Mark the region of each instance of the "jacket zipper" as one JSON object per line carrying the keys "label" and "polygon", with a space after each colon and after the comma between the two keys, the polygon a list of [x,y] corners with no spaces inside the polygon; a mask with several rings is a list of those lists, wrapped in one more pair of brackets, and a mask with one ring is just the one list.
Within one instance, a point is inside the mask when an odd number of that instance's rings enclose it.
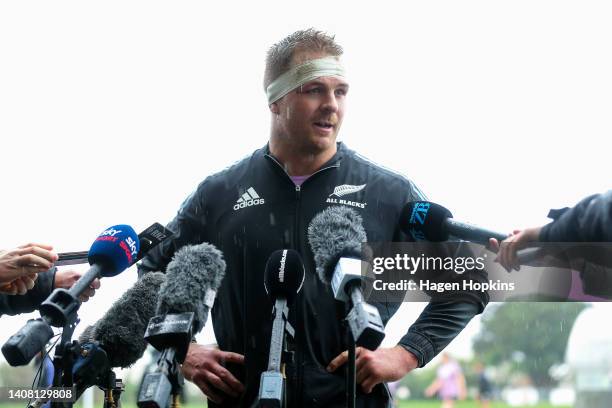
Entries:
{"label": "jacket zipper", "polygon": [[[311,180],[315,176],[330,169],[339,167],[338,163],[319,169],[311,175],[301,185],[295,185],[282,165],[273,156],[266,154],[283,172],[287,177],[290,182],[295,186],[295,197],[296,203],[294,225],[294,235],[293,237],[295,250],[299,251],[301,245],[300,238],[300,210],[302,186]],[[297,375],[295,379],[295,385],[294,402],[298,404],[296,405],[289,402],[289,406],[302,406],[303,400],[302,379],[304,375],[303,372],[303,357],[301,347],[296,347],[295,353],[296,361],[296,367]],[[301,317],[302,311],[302,305],[298,302],[296,305],[296,315]],[[299,343],[297,336],[303,336],[304,334],[296,331],[296,337],[295,341],[298,345]]]}

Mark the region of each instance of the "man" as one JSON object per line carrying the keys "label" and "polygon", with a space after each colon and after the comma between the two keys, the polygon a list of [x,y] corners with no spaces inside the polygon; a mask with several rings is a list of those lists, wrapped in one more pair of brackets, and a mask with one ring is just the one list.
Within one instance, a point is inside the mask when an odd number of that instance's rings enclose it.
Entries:
{"label": "man", "polygon": [[[343,120],[349,87],[340,60],[342,49],[329,35],[310,29],[293,33],[272,47],[268,53],[264,81],[271,118],[271,130],[268,144],[229,168],[207,178],[185,202],[169,226],[175,235],[151,251],[138,268],[140,273],[165,269],[175,251],[184,245],[209,241],[224,253],[228,269],[212,310],[212,318],[219,349],[193,344],[183,365],[184,376],[199,386],[209,399],[209,406],[250,406],[257,397],[261,372],[266,371],[271,328],[271,302],[264,289],[263,274],[267,258],[274,250],[291,247],[302,254],[306,272],[302,289],[290,310],[289,319],[296,332],[294,361],[288,361],[286,370],[288,407],[345,407],[346,344],[341,319],[343,310],[333,298],[330,291],[316,276],[313,256],[307,240],[307,227],[314,216],[330,205],[347,205],[360,213],[369,241],[402,241],[408,238],[399,231],[398,222],[403,205],[408,201],[422,198],[421,192],[409,181],[370,162],[335,140]],[[483,310],[487,298],[471,298],[465,301],[431,303],[397,346],[373,351],[357,348],[357,406],[366,407],[388,406],[390,397],[383,383],[401,378],[410,371],[427,363],[457,335],[475,314]],[[400,305],[381,303],[377,305],[385,325]]]}

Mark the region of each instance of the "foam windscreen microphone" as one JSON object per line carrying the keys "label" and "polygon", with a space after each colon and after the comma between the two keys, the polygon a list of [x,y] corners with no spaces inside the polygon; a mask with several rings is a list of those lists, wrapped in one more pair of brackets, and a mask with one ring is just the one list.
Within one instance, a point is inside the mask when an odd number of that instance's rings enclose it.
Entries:
{"label": "foam windscreen microphone", "polygon": [[350,303],[353,307],[347,317],[350,329],[357,345],[373,350],[379,346],[384,337],[384,327],[378,309],[366,303],[361,290],[361,283],[365,278],[362,274],[362,243],[368,241],[361,216],[352,209],[344,206],[333,206],[327,208],[313,218],[308,228],[308,238],[314,257],[317,274],[321,281],[331,286],[335,299]]}
{"label": "foam windscreen microphone", "polygon": [[182,378],[179,365],[184,361],[192,336],[203,328],[206,322],[209,310],[213,306],[216,293],[224,277],[226,265],[221,252],[211,244],[204,243],[197,245],[187,245],[178,250],[166,270],[167,280],[160,290],[160,296],[155,316],[150,320],[144,338],[160,352],[156,369],[145,375],[138,393],[137,405],[142,408],[159,408],[167,406],[170,395],[176,399],[182,388]]}
{"label": "foam windscreen microphone", "polygon": [[113,304],[101,319],[92,326],[87,327],[79,338],[82,352],[75,362],[73,369],[73,374],[77,391],[77,399],[84,390],[93,385],[106,386],[105,382],[110,369],[116,367],[126,368],[134,364],[145,352],[147,345],[143,338],[148,322],[155,312],[159,289],[167,277],[161,272],[152,272],[144,275]]}
{"label": "foam windscreen microphone", "polygon": [[86,329],[81,336],[98,341],[107,353],[111,367],[118,367],[125,368],[136,362],[143,354],[147,346],[146,342],[143,337],[149,321],[155,314],[160,290],[167,278],[162,272],[151,272],[144,275],[113,304],[103,317],[94,325],[93,329]]}
{"label": "foam windscreen microphone", "polygon": [[[331,284],[336,300],[348,301],[348,295],[344,289],[349,280],[361,280],[361,271],[362,243],[368,241],[361,216],[350,208],[342,206],[332,206],[322,211],[313,218],[308,228],[308,238],[314,257],[317,274],[322,283]],[[343,267],[348,274],[339,275],[335,273],[338,266]],[[353,272],[352,276],[348,275]]]}
{"label": "foam windscreen microphone", "polygon": [[195,313],[194,320],[193,333],[199,332],[205,325],[209,311],[212,307],[216,296],[216,292],[220,286],[225,275],[226,265],[221,252],[213,244],[204,243],[197,245],[188,245],[183,247],[176,252],[173,259],[168,265],[166,271],[167,279],[165,284],[161,286],[156,315],[175,314],[190,312]]}
{"label": "foam windscreen microphone", "polygon": [[266,264],[264,275],[264,286],[267,293],[272,299],[283,298],[287,299],[288,303],[292,303],[296,295],[301,289],[304,283],[305,273],[303,262],[298,252],[291,249],[284,249],[273,252],[270,256]]}

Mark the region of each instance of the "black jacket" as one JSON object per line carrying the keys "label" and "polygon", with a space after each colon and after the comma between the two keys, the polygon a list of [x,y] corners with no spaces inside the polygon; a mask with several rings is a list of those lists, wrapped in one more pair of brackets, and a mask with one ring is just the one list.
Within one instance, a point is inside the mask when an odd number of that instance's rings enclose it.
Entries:
{"label": "black jacket", "polygon": [[[361,214],[369,242],[404,241],[409,239],[399,230],[398,223],[401,210],[407,201],[423,198],[420,192],[410,181],[367,160],[339,143],[337,154],[299,187],[295,186],[283,167],[265,147],[223,171],[205,179],[184,203],[169,228],[175,232],[174,236],[151,251],[139,266],[139,273],[164,269],[176,250],[184,245],[207,241],[218,247],[224,254],[228,269],[212,310],[214,330],[220,349],[245,354],[245,367],[228,367],[246,387],[245,397],[235,406],[249,406],[257,396],[260,373],[266,370],[271,328],[272,304],[264,290],[263,275],[266,260],[273,251],[283,248],[295,248],[302,256],[306,271],[304,286],[290,310],[289,320],[296,331],[295,363],[287,366],[287,378],[289,406],[321,407],[345,406],[345,374],[342,370],[331,374],[324,369],[332,359],[347,348],[339,321],[344,311],[317,277],[312,253],[307,240],[307,227],[314,216],[330,205],[348,205]],[[425,365],[459,333],[474,315],[482,311],[487,301],[486,295],[471,301],[430,303],[399,343],[418,357],[420,366]],[[388,398],[385,388],[379,385],[369,396],[358,394],[358,406],[385,406]],[[377,303],[377,307],[385,324],[399,307],[398,303]]]}
{"label": "black jacket", "polygon": [[23,313],[28,313],[34,311],[51,293],[53,289],[53,284],[56,270],[55,266],[49,270],[39,274],[33,288],[23,295],[14,295],[0,294],[0,314],[15,315]]}
{"label": "black jacket", "polygon": [[586,198],[581,201],[574,207],[565,211],[553,222],[544,226],[540,233],[540,240],[544,242],[612,242],[612,190],[603,194],[593,195]]}
{"label": "black jacket", "polygon": [[[561,210],[551,210],[549,215],[554,221],[541,228],[539,239],[543,242],[580,242],[589,243],[612,242],[612,190],[605,193],[590,196],[582,200],[574,208]],[[596,296],[612,300],[612,265],[610,265],[610,245],[587,245],[581,246],[569,264],[572,269],[579,271],[583,284],[583,290],[585,294]]]}

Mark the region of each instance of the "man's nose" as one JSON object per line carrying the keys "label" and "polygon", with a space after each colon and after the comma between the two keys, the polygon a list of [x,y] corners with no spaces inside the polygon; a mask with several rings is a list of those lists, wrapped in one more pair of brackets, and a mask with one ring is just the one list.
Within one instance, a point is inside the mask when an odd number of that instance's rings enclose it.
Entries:
{"label": "man's nose", "polygon": [[321,107],[322,110],[326,112],[337,112],[338,110],[338,101],[337,99],[334,91],[329,91],[331,92],[326,93],[326,96]]}

